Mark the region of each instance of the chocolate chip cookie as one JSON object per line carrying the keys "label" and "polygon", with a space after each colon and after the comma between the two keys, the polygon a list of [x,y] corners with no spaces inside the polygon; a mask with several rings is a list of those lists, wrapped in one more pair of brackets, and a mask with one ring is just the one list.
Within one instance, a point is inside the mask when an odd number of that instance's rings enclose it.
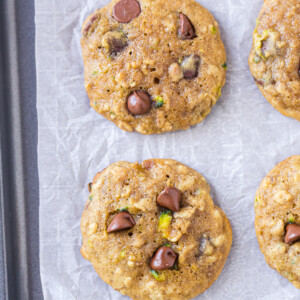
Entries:
{"label": "chocolate chip cookie", "polygon": [[129,296],[133,299],[159,299],[163,300],[176,299],[189,299],[205,291],[219,276],[231,248],[232,234],[230,223],[222,210],[214,205],[209,193],[210,189],[205,179],[198,173],[192,169],[174,160],[152,159],[140,163],[118,162],[111,165],[96,175],[90,186],[90,195],[83,213],[81,223],[81,229],[83,237],[81,252],[86,259],[90,260],[98,274],[104,281],[123,294]]}
{"label": "chocolate chip cookie", "polygon": [[257,192],[255,202],[255,210],[256,216],[255,221],[256,233],[261,250],[265,256],[265,258],[270,267],[276,270],[294,284],[295,287],[300,288],[300,154],[289,158],[277,165],[263,180]]}
{"label": "chocolate chip cookie", "polygon": [[264,4],[257,20],[257,25],[253,34],[253,44],[249,58],[249,65],[255,81],[262,93],[271,104],[280,112],[285,115],[296,119],[300,121],[300,29],[300,0],[265,0]]}
{"label": "chocolate chip cookie", "polygon": [[83,26],[81,43],[85,68],[85,87],[90,99],[90,105],[98,112],[121,128],[127,131],[136,131],[143,134],[150,134],[185,129],[202,121],[210,112],[212,107],[217,101],[221,94],[221,90],[225,83],[226,61],[226,53],[220,37],[219,28],[217,23],[209,11],[193,0],[113,0],[110,4],[94,12],[86,21]]}

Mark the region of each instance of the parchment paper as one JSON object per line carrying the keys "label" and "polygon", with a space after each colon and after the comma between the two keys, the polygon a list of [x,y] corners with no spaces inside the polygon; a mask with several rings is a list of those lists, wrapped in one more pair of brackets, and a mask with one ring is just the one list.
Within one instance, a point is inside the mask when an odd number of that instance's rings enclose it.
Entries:
{"label": "parchment paper", "polygon": [[65,300],[72,299],[122,299],[126,298],[104,283],[98,276],[90,263],[82,258],[80,252],[81,240],[80,219],[88,194],[87,185],[96,173],[115,161],[124,160],[133,162],[151,158],[171,158],[181,161],[204,175],[211,185],[214,201],[225,211],[231,222],[233,230],[233,243],[231,253],[219,278],[199,299],[299,299],[300,293],[285,279],[268,267],[259,249],[254,227],[254,195],[261,180],[277,163],[294,154],[300,154],[300,123],[277,112],[262,96],[251,77],[247,62],[255,21],[262,4],[263,0],[200,0],[201,4],[211,11],[220,24],[222,38],[226,46],[228,59],[227,83],[222,93],[222,97],[204,122],[186,131],[149,136],[124,132],[95,112],[89,105],[89,101],[84,89],[84,78],[80,44],[81,26],[85,18],[96,9],[109,2],[97,0],[36,0],[36,44],[38,109],[40,202],[40,262],[42,283],[45,299]]}

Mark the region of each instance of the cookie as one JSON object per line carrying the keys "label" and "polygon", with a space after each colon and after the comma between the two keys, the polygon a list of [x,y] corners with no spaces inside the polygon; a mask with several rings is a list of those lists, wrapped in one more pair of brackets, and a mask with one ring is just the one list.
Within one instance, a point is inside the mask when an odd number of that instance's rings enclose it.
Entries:
{"label": "cookie", "polygon": [[83,26],[81,41],[85,70],[85,87],[90,100],[90,105],[99,113],[116,124],[120,128],[127,131],[136,131],[143,134],[151,134],[186,129],[202,121],[210,112],[212,107],[217,101],[221,94],[221,90],[225,83],[226,61],[225,49],[220,37],[219,28],[217,23],[209,11],[193,0],[114,0],[109,4],[93,13],[85,22]]}
{"label": "cookie", "polygon": [[249,65],[253,76],[257,85],[264,96],[272,105],[276,109],[284,115],[300,121],[300,19],[300,4],[299,0],[265,0],[263,7],[259,14],[257,21],[257,25],[253,34],[253,44],[249,58]]}
{"label": "cookie", "polygon": [[256,232],[261,251],[270,267],[276,270],[296,287],[300,289],[300,155],[296,155],[291,157],[280,163],[264,178],[256,194],[255,205],[255,224]]}
{"label": "cookie", "polygon": [[83,239],[81,252],[85,259],[90,260],[96,271],[104,281],[123,294],[135,299],[151,300],[189,299],[205,291],[219,276],[231,248],[232,234],[230,223],[222,210],[214,205],[213,201],[209,194],[210,188],[204,177],[192,169],[174,160],[162,159],[145,160],[142,164],[125,162],[116,162],[96,175],[90,187],[90,195],[82,215],[81,228]]}

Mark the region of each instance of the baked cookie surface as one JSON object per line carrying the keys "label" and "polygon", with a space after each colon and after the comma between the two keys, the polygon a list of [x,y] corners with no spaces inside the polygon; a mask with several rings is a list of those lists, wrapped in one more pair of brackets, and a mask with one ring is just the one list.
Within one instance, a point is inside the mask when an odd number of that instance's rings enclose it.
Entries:
{"label": "baked cookie surface", "polygon": [[293,283],[295,287],[300,288],[300,155],[293,156],[278,164],[263,180],[256,194],[255,205],[255,224],[256,232],[260,248],[264,255],[266,260],[270,267],[276,270],[283,276]]}
{"label": "baked cookie surface", "polygon": [[90,99],[90,105],[98,112],[121,128],[127,131],[135,131],[145,134],[150,134],[185,129],[202,121],[210,112],[212,107],[217,101],[221,94],[221,90],[225,83],[226,63],[226,56],[225,49],[220,37],[218,24],[210,13],[198,3],[193,0],[114,0],[109,4],[93,13],[83,25],[81,42],[85,69],[85,87]]}
{"label": "baked cookie surface", "polygon": [[214,205],[209,193],[210,189],[208,184],[202,175],[190,168],[174,160],[160,159],[145,160],[142,164],[125,162],[118,162],[111,165],[96,175],[91,185],[90,196],[82,216],[81,227],[83,238],[81,253],[86,259],[90,260],[98,274],[104,281],[123,294],[135,299],[189,299],[205,291],[219,276],[231,248],[232,234],[230,223],[222,210]]}
{"label": "baked cookie surface", "polygon": [[300,121],[300,27],[300,0],[265,0],[263,7],[258,16],[256,29],[253,34],[253,44],[249,58],[249,65],[253,76],[260,90],[265,97],[272,105],[276,109],[284,115],[294,118]]}

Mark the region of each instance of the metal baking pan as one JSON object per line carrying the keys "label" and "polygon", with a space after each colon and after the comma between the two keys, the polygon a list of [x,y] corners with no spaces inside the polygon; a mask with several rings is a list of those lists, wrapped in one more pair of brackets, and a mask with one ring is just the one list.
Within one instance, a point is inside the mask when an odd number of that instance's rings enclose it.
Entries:
{"label": "metal baking pan", "polygon": [[39,204],[37,160],[37,121],[36,104],[35,45],[34,0],[0,0],[0,7],[0,203],[1,209],[0,220],[1,224],[0,237],[0,299],[43,299],[40,280],[39,263],[39,237],[38,214]]}

